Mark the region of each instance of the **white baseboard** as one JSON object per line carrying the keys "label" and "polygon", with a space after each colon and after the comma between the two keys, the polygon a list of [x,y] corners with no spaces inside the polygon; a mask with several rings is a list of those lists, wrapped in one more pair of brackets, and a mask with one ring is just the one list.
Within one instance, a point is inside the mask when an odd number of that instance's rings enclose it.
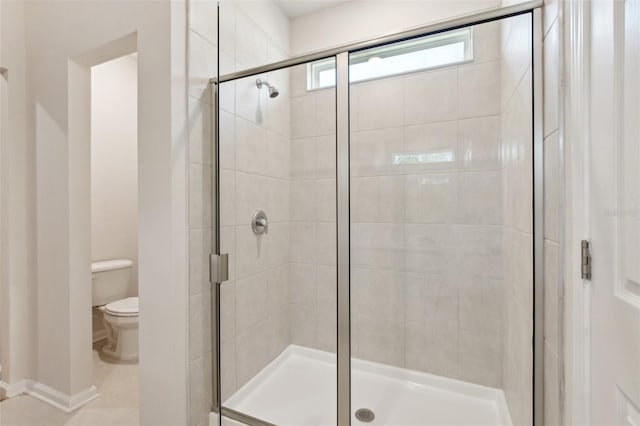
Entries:
{"label": "white baseboard", "polygon": [[11,398],[23,393],[26,393],[30,386],[32,381],[24,379],[19,381],[15,383],[8,383],[0,380],[0,388],[4,390],[6,398]]}
{"label": "white baseboard", "polygon": [[0,380],[0,389],[4,390],[6,398],[11,398],[23,394],[27,394],[59,409],[67,413],[72,412],[96,398],[98,395],[97,389],[94,385],[83,391],[70,396],[62,393],[44,384],[26,379],[10,384]]}
{"label": "white baseboard", "polygon": [[69,396],[43,384],[35,382],[25,390],[27,394],[59,409],[67,413],[74,411],[96,398],[98,394],[96,387],[92,386],[74,395]]}

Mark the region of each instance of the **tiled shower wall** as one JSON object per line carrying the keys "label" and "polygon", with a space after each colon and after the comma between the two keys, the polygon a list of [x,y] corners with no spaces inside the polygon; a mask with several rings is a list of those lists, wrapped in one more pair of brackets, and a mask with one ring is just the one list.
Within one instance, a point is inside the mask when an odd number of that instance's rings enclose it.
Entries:
{"label": "tiled shower wall", "polygon": [[[502,384],[502,183],[500,155],[500,100],[494,95],[500,92],[500,25],[488,24],[474,28],[474,62],[458,66],[353,84],[351,117],[352,313],[353,356],[493,386]],[[306,91],[304,66],[292,71],[292,226],[300,226],[305,238],[296,239],[292,228],[291,321],[293,342],[325,350],[335,350],[335,191],[334,170],[330,167],[335,161],[335,124],[325,115],[334,112],[335,90]],[[450,154],[449,161],[406,165],[403,154]]]}
{"label": "tiled shower wall", "polygon": [[532,116],[531,51],[531,18],[528,14],[502,21],[501,51],[502,55],[501,81],[502,94],[500,108],[502,119],[503,196],[502,200],[504,224],[502,232],[504,254],[503,263],[505,313],[504,317],[503,364],[503,388],[513,423],[517,425],[527,425],[532,423],[533,327],[533,282],[532,149],[533,131],[531,123]]}
{"label": "tiled shower wall", "polygon": [[[555,0],[546,0],[543,9],[543,80],[544,194],[544,286],[544,352],[545,424],[554,425],[562,424],[560,385],[562,361],[559,356],[561,343],[559,336],[559,317],[561,313],[558,284],[561,275],[559,266],[561,209],[559,200],[560,194],[559,190],[562,179],[560,158],[559,125],[561,118],[559,112],[561,37],[562,2]],[[511,291],[506,292],[506,304],[509,308],[505,321],[505,359],[504,388],[512,418],[514,424],[531,425],[532,354],[531,335],[532,314],[531,309],[532,283],[521,278],[531,276],[530,265],[513,263],[518,255],[515,250],[526,250],[529,256],[532,249],[531,230],[524,222],[517,224],[513,220],[505,222],[505,239],[510,240],[513,247],[505,258],[505,270],[513,277]],[[532,51],[518,49],[512,41],[526,38],[531,30],[528,15],[513,20],[503,26],[503,103],[508,102],[511,95],[513,108],[503,104],[503,130],[509,133],[507,123],[525,123],[531,115],[529,88],[522,84],[531,74],[530,61]],[[522,165],[531,163],[531,153],[525,149],[524,140],[531,140],[531,133],[518,135],[513,134],[509,137],[515,144],[505,138],[506,178],[530,179],[531,171],[522,169]],[[506,190],[505,211],[519,206],[524,209],[516,214],[523,219],[530,210],[531,193],[519,194]],[[515,86],[521,76],[526,77],[520,84]],[[506,85],[510,86],[514,90],[505,90]],[[527,223],[531,223],[532,218],[528,216]]]}
{"label": "tiled shower wall", "polygon": [[559,112],[560,74],[561,38],[562,2],[555,0],[546,0],[544,7],[543,49],[544,89],[544,146],[545,156],[544,179],[545,207],[544,218],[545,270],[544,274],[545,288],[544,354],[545,374],[545,425],[562,425],[561,376],[562,361],[560,357],[562,344],[559,332],[559,320],[562,310],[559,287],[560,273],[559,254],[561,250],[560,241],[562,211],[560,205],[560,183],[563,179],[561,163],[561,150],[559,125],[561,118]]}
{"label": "tiled shower wall", "polygon": [[[289,70],[282,70],[221,84],[220,91],[221,241],[222,251],[230,254],[230,279],[222,285],[222,338],[221,349],[223,400],[229,397],[278,355],[290,342],[287,303],[288,292],[290,220],[289,203],[290,184],[289,135],[290,121]],[[221,7],[220,62],[222,74],[288,58],[288,20],[272,2],[225,2]],[[250,223],[255,209],[265,210],[269,220],[268,234],[254,235]],[[269,99],[267,88],[257,89],[256,78],[265,79],[279,89],[280,96]]]}
{"label": "tiled shower wall", "polygon": [[[352,236],[352,297],[354,356],[491,386],[501,386],[502,284],[500,227],[502,223],[499,102],[500,82],[499,27],[496,23],[473,27],[474,47],[473,62],[463,65],[353,85],[351,114]],[[446,161],[413,162],[412,154],[443,155]]]}
{"label": "tiled shower wall", "polygon": [[336,311],[336,193],[335,162],[336,140],[335,136],[336,94],[334,88],[308,92],[306,88],[306,64],[291,68],[291,198],[290,280],[289,309],[292,343],[328,351],[336,352]]}
{"label": "tiled shower wall", "polygon": [[[230,254],[230,280],[222,286],[222,327],[223,400],[262,368],[289,343],[286,312],[288,266],[289,220],[288,205],[289,183],[289,102],[287,92],[275,99],[268,99],[265,89],[257,90],[254,78],[224,85],[220,87],[221,175],[221,250]],[[191,425],[207,425],[212,400],[211,307],[211,288],[208,275],[208,255],[211,251],[211,116],[212,100],[208,85],[209,78],[217,76],[217,1],[190,1],[189,68],[189,125],[190,177],[189,181],[190,239],[190,365],[189,392]],[[220,29],[220,74],[287,58],[288,52],[288,21],[272,2],[238,2],[222,1],[221,6]],[[251,215],[256,208],[263,208],[269,216],[270,226],[268,235],[256,237],[249,226]],[[288,72],[283,71],[263,76],[279,88],[288,88]]]}

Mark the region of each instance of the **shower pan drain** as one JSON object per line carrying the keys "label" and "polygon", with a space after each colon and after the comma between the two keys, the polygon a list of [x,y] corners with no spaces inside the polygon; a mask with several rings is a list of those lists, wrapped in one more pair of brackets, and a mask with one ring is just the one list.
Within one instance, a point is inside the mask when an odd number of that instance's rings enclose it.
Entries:
{"label": "shower pan drain", "polygon": [[369,409],[365,408],[361,408],[356,411],[355,414],[356,419],[360,421],[361,422],[368,423],[372,422],[375,418],[375,415],[373,411]]}

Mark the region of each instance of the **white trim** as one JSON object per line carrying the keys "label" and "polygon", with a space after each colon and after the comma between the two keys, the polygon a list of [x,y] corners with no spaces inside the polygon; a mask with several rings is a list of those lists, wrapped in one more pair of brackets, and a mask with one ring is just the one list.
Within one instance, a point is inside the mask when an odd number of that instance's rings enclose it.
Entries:
{"label": "white trim", "polygon": [[15,383],[8,383],[4,381],[0,381],[0,389],[4,390],[6,398],[11,398],[23,393],[26,393],[30,385],[31,381],[25,379],[19,381]]}
{"label": "white trim", "polygon": [[561,424],[565,424],[566,414],[566,333],[565,325],[567,321],[566,315],[567,307],[565,275],[565,267],[567,252],[567,234],[564,230],[564,221],[567,210],[567,205],[564,195],[567,187],[565,182],[567,169],[565,162],[565,128],[566,89],[565,72],[567,59],[565,54],[566,48],[565,26],[564,19],[565,12],[563,6],[558,6],[557,14],[554,23],[549,24],[548,32],[555,25],[557,26],[559,51],[557,76],[559,83],[558,104],[558,180],[558,209],[556,219],[561,228],[558,232],[558,245],[557,270],[556,274],[558,286],[558,316],[557,320],[558,338],[558,404],[559,416],[558,420]]}
{"label": "white trim", "polygon": [[95,386],[92,386],[74,395],[67,395],[41,383],[26,379],[10,384],[0,380],[0,389],[4,390],[7,398],[12,398],[21,394],[27,394],[61,410],[66,413],[74,411],[93,400],[99,395]]}
{"label": "white trim", "polygon": [[74,395],[69,396],[41,383],[36,382],[31,384],[25,392],[29,395],[61,410],[67,413],[73,412],[96,398],[99,395],[95,386],[92,386]]}
{"label": "white trim", "polygon": [[544,35],[541,9],[537,9],[532,12],[531,20],[532,30],[532,62],[531,66],[533,83],[532,101],[533,121],[533,138],[532,142],[533,156],[533,267],[534,290],[533,295],[533,310],[534,319],[533,342],[533,425],[538,426],[544,426],[545,416],[545,320],[545,240],[544,232],[545,228],[544,155],[545,148],[544,135],[544,92],[543,81],[544,77],[543,50]]}
{"label": "white trim", "polygon": [[[625,91],[626,67],[625,63],[627,44],[633,42],[626,40],[626,26],[627,14],[635,15],[629,8],[640,8],[640,0],[630,0],[626,2],[613,2],[614,30],[613,38],[614,44],[614,67],[613,71],[614,85],[614,138],[622,145],[613,144],[616,148],[619,167],[616,177],[617,181],[617,210],[622,212],[625,208],[626,189],[619,190],[625,187],[625,165],[624,161],[626,137],[625,121],[629,121],[625,113]],[[630,279],[630,274],[626,271],[628,262],[624,261],[625,242],[633,236],[624,235],[625,225],[625,219],[615,221],[615,251],[617,249],[614,286],[615,293],[618,298],[631,306],[636,310],[640,310],[640,296],[637,292],[637,283]]]}
{"label": "white trim", "polygon": [[[368,82],[388,78],[399,77],[469,64],[474,62],[474,34],[473,27],[464,27],[444,33],[433,34],[414,39],[399,41],[391,45],[378,46],[362,51],[351,53],[349,58],[350,76],[349,83],[354,84]],[[426,52],[431,50],[463,42],[464,48],[463,58],[430,65],[423,64],[410,69],[407,64],[386,64],[385,69],[378,74],[373,73],[367,76],[356,77],[357,71],[354,67],[364,62],[361,58],[367,58],[378,57],[382,59],[387,59],[418,52]],[[335,56],[306,63],[306,69],[307,93],[336,87],[336,77],[333,83],[320,85],[319,76],[320,72],[333,70],[335,75]]]}
{"label": "white trim", "polygon": [[590,424],[589,402],[590,398],[590,340],[590,291],[586,282],[581,279],[578,267],[580,263],[580,240],[589,238],[589,215],[587,207],[589,202],[587,166],[588,162],[590,91],[590,66],[589,39],[590,23],[589,2],[562,2],[565,9],[565,74],[562,80],[565,84],[564,114],[563,121],[565,125],[563,139],[565,146],[565,193],[565,215],[563,223],[566,243],[564,261],[566,305],[565,343],[566,406],[564,424]]}

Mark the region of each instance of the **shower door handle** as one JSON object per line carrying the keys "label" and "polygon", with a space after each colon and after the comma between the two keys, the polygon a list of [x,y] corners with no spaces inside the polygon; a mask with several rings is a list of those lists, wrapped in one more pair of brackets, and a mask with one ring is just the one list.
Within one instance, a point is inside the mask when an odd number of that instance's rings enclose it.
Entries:
{"label": "shower door handle", "polygon": [[226,282],[229,278],[229,254],[210,254],[210,281],[212,284]]}

